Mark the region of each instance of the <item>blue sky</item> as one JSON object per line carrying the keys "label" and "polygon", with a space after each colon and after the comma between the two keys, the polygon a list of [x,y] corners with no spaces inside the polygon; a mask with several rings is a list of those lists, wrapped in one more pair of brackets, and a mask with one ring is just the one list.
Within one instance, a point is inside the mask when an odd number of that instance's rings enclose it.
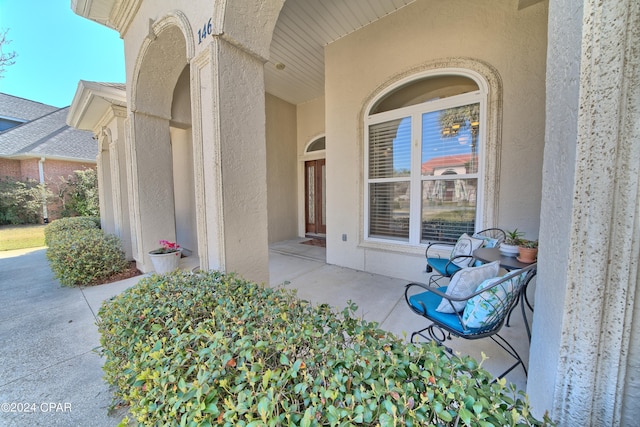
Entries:
{"label": "blue sky", "polygon": [[5,68],[5,72],[0,81],[0,92],[58,107],[71,105],[79,80],[125,83],[124,51],[123,42],[116,31],[74,14],[70,5],[70,0],[0,0],[0,29],[8,30],[7,39],[12,41],[3,50],[14,51],[18,54],[15,64]]}

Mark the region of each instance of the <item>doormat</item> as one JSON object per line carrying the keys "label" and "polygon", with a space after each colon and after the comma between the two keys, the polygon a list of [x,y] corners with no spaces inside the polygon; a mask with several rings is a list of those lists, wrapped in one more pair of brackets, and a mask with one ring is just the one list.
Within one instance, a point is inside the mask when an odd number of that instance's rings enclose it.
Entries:
{"label": "doormat", "polygon": [[304,244],[314,246],[326,248],[326,241],[325,239],[313,238],[314,239],[304,241],[299,243]]}

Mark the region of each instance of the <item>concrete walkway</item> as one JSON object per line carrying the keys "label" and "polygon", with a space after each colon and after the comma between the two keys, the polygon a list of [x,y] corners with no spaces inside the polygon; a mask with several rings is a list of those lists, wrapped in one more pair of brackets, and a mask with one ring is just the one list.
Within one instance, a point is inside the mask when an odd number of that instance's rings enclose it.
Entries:
{"label": "concrete walkway", "polygon": [[[96,315],[102,302],[136,283],[141,277],[99,286],[82,288],[64,288],[54,278],[46,260],[44,248],[28,250],[0,252],[0,426],[75,426],[108,427],[117,425],[124,415],[124,410],[114,414],[108,413],[112,395],[102,377],[102,361],[98,353],[99,339],[96,323]],[[317,303],[325,302],[341,310],[350,299],[360,307],[358,314],[368,320],[380,323],[381,327],[401,336],[423,326],[423,319],[408,310],[403,297],[405,281],[324,264],[324,249],[300,244],[299,239],[270,246],[270,285],[297,288],[299,297]],[[499,348],[487,340],[471,342],[460,340],[451,345],[458,351],[479,358],[482,351],[490,357],[484,367],[496,374],[509,360]],[[528,344],[521,317],[515,314],[512,327],[505,329],[505,333],[526,360],[528,355]],[[506,377],[523,390],[527,381],[520,367]],[[192,267],[188,258],[184,267]]]}
{"label": "concrete walkway", "polygon": [[102,361],[96,349],[100,346],[96,323],[96,315],[101,302],[137,282],[138,278],[112,284],[86,288],[62,288],[53,276],[45,256],[46,249],[41,249],[0,252],[0,397],[0,426],[81,426],[104,427],[117,425],[123,414],[107,415],[112,396],[102,378]]}

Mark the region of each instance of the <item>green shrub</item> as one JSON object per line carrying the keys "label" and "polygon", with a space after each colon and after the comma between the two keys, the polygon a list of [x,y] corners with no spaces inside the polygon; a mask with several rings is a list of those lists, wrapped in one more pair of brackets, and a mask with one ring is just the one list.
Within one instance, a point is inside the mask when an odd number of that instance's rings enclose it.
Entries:
{"label": "green shrub", "polygon": [[16,181],[14,178],[6,177],[0,180],[0,225],[13,224],[37,224],[41,223],[43,212],[43,201],[52,199],[53,195],[44,185],[34,180]]}
{"label": "green shrub", "polygon": [[48,246],[60,235],[70,232],[74,233],[81,230],[90,229],[96,229],[100,228],[100,221],[99,217],[69,217],[67,218],[63,218],[53,221],[45,227],[45,244]]}
{"label": "green shrub", "polygon": [[117,273],[124,271],[128,266],[119,238],[113,235],[107,235],[101,229],[91,228],[87,229],[80,229],[70,232],[69,230],[55,234],[55,238],[51,239],[46,255],[53,273],[63,286],[89,285]]}
{"label": "green shrub", "polygon": [[77,170],[67,177],[61,177],[61,182],[58,186],[58,196],[62,203],[62,210],[60,214],[65,217],[74,216],[99,216],[99,198],[97,172],[95,168],[88,168],[90,169]]}
{"label": "green shrub", "polygon": [[99,327],[106,380],[116,388],[116,402],[126,404],[139,425],[186,426],[281,426],[360,425],[364,426],[473,425],[545,425],[532,417],[525,396],[502,381],[497,382],[471,358],[449,357],[436,345],[411,345],[367,322],[352,317],[357,308],[352,303],[341,313],[335,313],[327,305],[313,306],[296,298],[292,291],[266,288],[219,272],[186,273],[175,272],[164,276],[154,275],[103,304],[99,312]]}

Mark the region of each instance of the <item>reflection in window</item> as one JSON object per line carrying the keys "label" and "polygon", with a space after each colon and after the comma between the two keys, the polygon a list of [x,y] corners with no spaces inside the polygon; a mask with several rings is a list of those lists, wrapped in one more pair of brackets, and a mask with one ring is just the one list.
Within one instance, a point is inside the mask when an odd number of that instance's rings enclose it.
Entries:
{"label": "reflection in window", "polygon": [[[466,105],[422,114],[422,139],[421,162],[422,188],[421,219],[421,243],[427,243],[435,241],[454,242],[464,232],[473,234],[475,228],[478,162],[478,142],[479,122],[478,117],[479,103]],[[456,179],[463,175],[466,179]]]}

